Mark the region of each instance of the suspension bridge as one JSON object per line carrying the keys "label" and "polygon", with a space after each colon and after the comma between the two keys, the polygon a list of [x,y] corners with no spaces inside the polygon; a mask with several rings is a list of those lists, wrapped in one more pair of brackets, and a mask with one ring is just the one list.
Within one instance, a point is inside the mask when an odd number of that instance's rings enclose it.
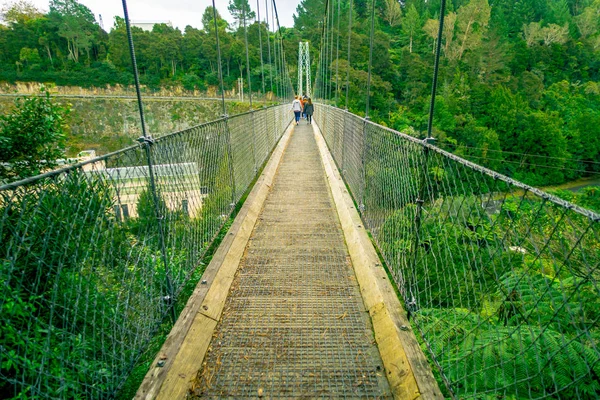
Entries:
{"label": "suspension bridge", "polygon": [[[368,117],[369,83],[365,118],[338,107],[338,80],[334,59],[340,47],[329,30],[334,21],[326,12],[315,86],[311,87],[308,46],[299,45],[298,89],[316,92],[315,124],[293,124],[289,104],[252,107],[252,87],[248,80],[251,111],[228,117],[224,97],[222,118],[185,130],[153,138],[146,133],[132,40],[130,46],[137,86],[142,134],[138,144],[79,164],[0,186],[0,325],[0,396],[4,398],[120,398],[129,378],[146,375],[134,396],[139,399],[214,398],[473,398],[552,398],[587,399],[600,397],[600,287],[600,216],[438,148],[432,140],[416,138],[374,123]],[[293,92],[280,36],[272,45],[278,75],[276,95],[287,102]],[[435,76],[430,119],[435,101]],[[274,1],[270,13],[277,20]],[[139,365],[144,356],[153,361]]]}

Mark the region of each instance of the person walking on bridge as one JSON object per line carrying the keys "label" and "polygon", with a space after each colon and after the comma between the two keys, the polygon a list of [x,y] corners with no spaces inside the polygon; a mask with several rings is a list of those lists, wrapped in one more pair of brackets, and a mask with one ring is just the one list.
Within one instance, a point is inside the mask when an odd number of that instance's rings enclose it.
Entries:
{"label": "person walking on bridge", "polygon": [[302,117],[302,118],[306,119],[306,113],[304,111],[304,105],[305,105],[308,98],[305,93],[301,98],[300,100],[301,100],[303,106]]}
{"label": "person walking on bridge", "polygon": [[301,113],[300,117],[301,119],[303,118],[302,111],[303,110],[305,101],[304,100],[301,96],[298,96],[298,100],[300,101],[301,107]]}
{"label": "person walking on bridge", "polygon": [[312,124],[312,116],[314,112],[314,106],[311,100],[311,98],[309,98],[305,101],[304,105],[303,112],[306,116],[306,117],[308,124]]}
{"label": "person walking on bridge", "polygon": [[300,101],[296,95],[295,98],[292,103],[290,111],[294,111],[296,124],[297,125],[299,124],[300,116],[302,109],[302,105]]}

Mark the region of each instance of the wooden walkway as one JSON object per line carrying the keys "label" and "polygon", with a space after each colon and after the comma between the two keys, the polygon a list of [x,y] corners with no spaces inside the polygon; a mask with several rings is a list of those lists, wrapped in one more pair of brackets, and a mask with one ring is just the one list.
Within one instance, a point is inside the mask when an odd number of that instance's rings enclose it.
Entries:
{"label": "wooden walkway", "polygon": [[[203,278],[148,374],[136,398],[372,398],[442,398],[390,285],[353,207],[319,134],[303,121],[285,135]],[[345,203],[340,213],[340,202]]]}
{"label": "wooden walkway", "polygon": [[241,262],[194,391],[197,396],[247,398],[261,393],[268,397],[292,398],[321,396],[340,398],[382,398],[391,396],[368,316],[362,300],[314,136],[311,127],[303,124],[295,129]]}

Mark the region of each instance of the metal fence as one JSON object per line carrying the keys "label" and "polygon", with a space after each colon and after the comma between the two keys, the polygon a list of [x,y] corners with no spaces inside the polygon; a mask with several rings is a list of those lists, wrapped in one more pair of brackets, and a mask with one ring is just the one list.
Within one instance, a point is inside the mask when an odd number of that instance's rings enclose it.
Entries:
{"label": "metal fence", "polygon": [[[215,121],[156,139],[150,149],[163,233],[159,228],[144,146],[135,146],[71,167],[0,187],[0,398],[107,398],[115,395],[173,305],[174,300],[197,267],[202,257],[267,158],[291,120],[287,106],[276,106]],[[164,252],[161,248],[161,233],[164,240]]]}
{"label": "metal fence", "polygon": [[393,276],[423,349],[434,366],[434,371],[447,397],[486,399],[546,398],[587,399],[600,398],[600,230],[599,215],[467,161],[417,139],[386,128],[339,109],[318,104],[315,116],[339,168],[360,210],[364,223],[371,233]]}

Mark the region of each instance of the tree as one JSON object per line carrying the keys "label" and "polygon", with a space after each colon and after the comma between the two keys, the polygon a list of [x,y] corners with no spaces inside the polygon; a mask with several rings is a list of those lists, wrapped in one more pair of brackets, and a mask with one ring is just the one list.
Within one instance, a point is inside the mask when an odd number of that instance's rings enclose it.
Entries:
{"label": "tree", "polygon": [[38,50],[25,47],[23,47],[20,52],[20,61],[25,65],[29,66],[40,63],[41,59]]}
{"label": "tree", "polygon": [[229,0],[228,10],[236,21],[238,27],[243,26],[244,18],[248,25],[255,17],[255,13],[251,9],[248,0]]}
{"label": "tree", "polygon": [[[206,33],[211,33],[211,31],[214,36],[214,9],[212,6],[208,6],[205,10],[202,17],[202,24],[204,29]],[[229,24],[222,17],[216,9],[216,14],[217,26],[219,27],[219,31],[229,29]]]}
{"label": "tree", "polygon": [[157,24],[153,26],[152,35],[156,38],[153,41],[156,48],[156,52],[159,56],[161,64],[161,68],[166,68],[170,70],[171,76],[175,76],[178,62],[182,61],[183,57],[180,49],[181,49],[182,36],[180,31],[165,24]]}
{"label": "tree", "polygon": [[409,37],[409,52],[412,53],[413,49],[413,43],[415,36],[419,30],[420,25],[421,23],[419,14],[415,6],[411,4],[409,7],[405,17],[401,20],[401,24],[403,33]]}
{"label": "tree", "polygon": [[551,18],[549,18],[549,21],[557,24],[558,25],[564,25],[568,23],[572,18],[567,0],[554,0],[556,1],[549,2],[548,5],[550,9]]}
{"label": "tree", "polygon": [[[457,18],[457,14],[454,12],[449,12],[444,18],[443,38],[444,40],[444,55],[449,58],[454,58],[450,52],[453,44],[455,27]],[[439,25],[438,28],[439,31]]]}
{"label": "tree", "polygon": [[5,181],[23,178],[38,174],[45,170],[53,168],[57,165],[56,160],[64,155],[65,143],[65,118],[69,111],[69,108],[55,103],[51,100],[49,92],[45,91],[41,95],[24,98],[18,98],[15,102],[15,107],[12,113],[0,117],[0,181]]}
{"label": "tree", "polygon": [[50,7],[49,17],[58,29],[58,34],[66,40],[68,48],[69,58],[78,64],[81,51],[85,51],[88,55],[89,61],[89,52],[98,28],[95,22],[94,16],[90,9],[74,0],[51,0]]}
{"label": "tree", "polygon": [[[444,42],[443,51],[444,49],[444,55],[450,56],[449,51],[451,47],[453,42],[455,26],[457,17],[457,14],[453,12],[449,12],[444,18],[443,36]],[[426,34],[433,39],[433,46],[432,53],[435,53],[437,38],[439,31],[439,21],[435,19],[428,19],[424,25],[423,29]]]}
{"label": "tree", "polygon": [[568,23],[562,26],[555,24],[549,24],[549,26],[542,29],[542,36],[544,44],[548,46],[554,43],[565,44],[569,37],[569,28]]}
{"label": "tree", "polygon": [[39,18],[43,16],[42,12],[31,2],[27,0],[19,0],[5,4],[0,10],[0,19],[9,24],[25,23],[28,21]]}
{"label": "tree", "polygon": [[522,27],[527,23],[536,19],[536,12],[532,0],[496,0],[494,4],[492,11],[490,24],[499,35],[507,39],[512,40],[520,35]]}
{"label": "tree", "polygon": [[439,28],[439,26],[437,20],[433,19],[428,19],[425,23],[423,27],[423,30],[426,34],[428,36],[433,40],[432,49],[432,54],[436,53],[435,52],[437,39]]}
{"label": "tree", "polygon": [[[208,61],[210,66],[210,71],[206,72],[217,72],[217,54],[215,32],[214,10],[212,6],[208,6],[204,11],[202,19],[203,27],[206,34],[205,38],[202,42],[201,47],[201,52]],[[222,54],[224,54],[229,45],[230,39],[230,34],[226,32],[229,27],[228,23],[221,17],[217,9],[216,14],[216,18]]]}
{"label": "tree", "polygon": [[303,0],[297,7],[293,16],[295,28],[302,33],[304,38],[314,43],[320,43],[322,22],[325,11],[325,0]]}
{"label": "tree", "polygon": [[400,4],[397,0],[385,0],[385,8],[384,19],[389,25],[393,27],[398,25],[401,21],[402,13],[401,9]]}
{"label": "tree", "polygon": [[523,26],[523,35],[526,42],[528,47],[530,47],[539,42],[541,35],[541,22],[532,22],[529,24]]}
{"label": "tree", "polygon": [[457,28],[460,42],[460,46],[457,51],[457,59],[462,59],[465,51],[478,47],[486,30],[489,23],[491,12],[491,8],[487,0],[472,0],[458,9],[457,14]]}
{"label": "tree", "polygon": [[197,75],[204,71],[208,70],[210,65],[205,55],[201,53],[202,43],[207,39],[204,31],[194,28],[188,25],[185,30],[181,46],[181,55],[183,59],[183,66],[187,72],[192,72]]}
{"label": "tree", "polygon": [[529,47],[542,42],[544,45],[549,46],[554,43],[564,44],[569,39],[569,28],[568,23],[564,26],[553,24],[543,27],[541,22],[531,22],[530,24],[523,26],[524,37]]}
{"label": "tree", "polygon": [[597,34],[600,29],[600,0],[595,0],[590,6],[585,8],[581,13],[575,17],[575,22],[579,30],[582,37],[586,38],[595,34]]}

